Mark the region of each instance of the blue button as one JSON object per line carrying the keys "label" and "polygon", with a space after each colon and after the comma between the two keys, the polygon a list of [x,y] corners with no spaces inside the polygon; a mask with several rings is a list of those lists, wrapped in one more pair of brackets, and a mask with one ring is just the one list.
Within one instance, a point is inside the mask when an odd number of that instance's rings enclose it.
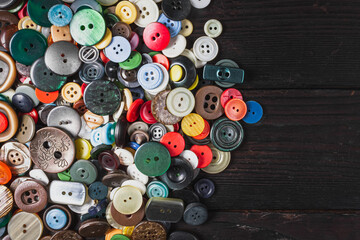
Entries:
{"label": "blue button", "polygon": [[113,37],[111,42],[104,50],[105,56],[113,62],[118,63],[123,62],[128,59],[131,53],[131,46],[128,40],[125,38],[121,36],[117,36]]}
{"label": "blue button", "polygon": [[145,96],[143,88],[139,87],[135,87],[137,88],[131,88],[129,89],[132,94],[133,100],[135,101],[137,99],[144,99]]}
{"label": "blue button", "polygon": [[93,147],[95,147],[101,144],[102,144],[101,137],[101,127],[96,128],[91,131],[90,141]]}
{"label": "blue button", "polygon": [[115,135],[115,129],[116,123],[108,123],[102,127],[101,128],[100,140],[103,144],[110,145],[115,142],[115,138],[114,133]]}
{"label": "blue button", "polygon": [[168,188],[163,182],[155,180],[148,184],[146,193],[149,198],[156,197],[161,197],[165,198],[168,197],[169,192]]}
{"label": "blue button", "polygon": [[6,227],[2,227],[1,229],[0,227],[0,236],[1,238],[4,234],[6,230]]}
{"label": "blue button", "polygon": [[135,150],[136,150],[141,146],[135,142],[129,142],[129,146]]}
{"label": "blue button", "polygon": [[151,63],[149,64],[143,65],[139,70],[137,75],[138,81],[142,87],[146,90],[151,90],[156,88],[161,84],[164,77],[163,73],[161,68],[155,64]]}
{"label": "blue button", "polygon": [[211,180],[207,179],[203,178],[205,179],[201,179],[194,185],[194,189],[197,194],[201,197],[203,198],[207,198],[211,197],[214,194],[215,190],[215,186],[214,184]]}
{"label": "blue button", "polygon": [[254,124],[260,121],[263,115],[263,109],[261,105],[258,102],[254,101],[248,101],[246,102],[247,108],[247,113],[243,119],[242,120],[246,123],[250,124]]}
{"label": "blue button", "polygon": [[88,193],[90,197],[91,198],[95,200],[99,200],[104,199],[107,197],[108,191],[108,187],[106,186],[101,182],[94,182],[89,186]]}
{"label": "blue button", "polygon": [[48,18],[51,23],[52,24],[56,26],[61,27],[68,25],[70,23],[73,16],[72,10],[67,6],[63,4],[57,4],[50,8],[49,12],[48,13]]}
{"label": "blue button", "polygon": [[68,220],[68,218],[66,214],[63,210],[59,209],[53,209],[49,211],[46,216],[46,222],[49,227],[56,230],[62,229],[67,224]]}
{"label": "blue button", "polygon": [[170,33],[171,37],[172,38],[179,34],[179,33],[181,30],[181,21],[175,21],[168,18],[162,13],[159,18],[158,21],[160,23],[161,23],[167,27]]}

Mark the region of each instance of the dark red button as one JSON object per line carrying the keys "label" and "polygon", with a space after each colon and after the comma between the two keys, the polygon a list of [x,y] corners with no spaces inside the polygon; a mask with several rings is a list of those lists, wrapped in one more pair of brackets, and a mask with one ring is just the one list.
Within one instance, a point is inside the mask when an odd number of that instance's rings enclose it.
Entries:
{"label": "dark red button", "polygon": [[211,163],[213,156],[211,149],[206,145],[194,145],[189,149],[192,151],[197,155],[198,159],[198,164],[197,168],[204,168],[208,166]]}
{"label": "dark red button", "polygon": [[152,23],[151,23],[144,29],[143,36],[144,42],[148,48],[149,48],[154,51],[160,51],[166,48],[168,45],[170,41],[170,33],[166,26],[160,23],[156,22]]}
{"label": "dark red button", "polygon": [[195,139],[200,140],[204,139],[209,135],[210,131],[210,125],[204,118],[205,127],[201,134],[198,135],[193,137]]}
{"label": "dark red button", "polygon": [[103,52],[104,51],[100,51],[100,57],[104,64],[105,64],[111,60],[107,58]]}
{"label": "dark red button", "polygon": [[173,124],[174,128],[174,132],[178,132],[180,130],[180,126],[179,123],[175,123],[177,124]]}
{"label": "dark red button", "polygon": [[101,152],[98,157],[99,162],[104,169],[108,171],[112,171],[118,169],[120,165],[120,160],[116,154],[112,151],[108,150],[104,150],[106,151]]}
{"label": "dark red button", "polygon": [[126,118],[128,122],[133,122],[137,120],[139,118],[141,106],[144,102],[142,99],[136,99],[131,105],[127,113]]}
{"label": "dark red button", "polygon": [[33,118],[33,119],[36,125],[37,121],[38,123],[39,116],[37,110],[34,108],[33,107],[32,111],[31,111],[27,113],[19,113],[19,115],[20,117],[24,115],[28,115]]}
{"label": "dark red button", "polygon": [[153,115],[151,111],[151,101],[146,101],[141,107],[140,112],[140,116],[142,120],[146,123],[151,124],[153,124],[157,122]]}
{"label": "dark red button", "polygon": [[185,148],[185,141],[183,137],[180,133],[176,132],[169,132],[162,136],[160,143],[164,145],[168,150],[170,154],[171,157],[174,157],[179,155]]}
{"label": "dark red button", "polygon": [[169,70],[170,65],[169,60],[165,55],[161,54],[157,54],[152,57],[153,62],[158,63],[162,65],[168,70]]}
{"label": "dark red button", "polygon": [[228,101],[232,99],[243,99],[242,95],[240,91],[234,88],[230,88],[225,90],[224,90],[222,94],[220,99],[222,107],[225,108],[225,106]]}
{"label": "dark red button", "polygon": [[8,120],[5,114],[4,114],[0,112],[0,133],[4,132],[7,129],[8,125]]}

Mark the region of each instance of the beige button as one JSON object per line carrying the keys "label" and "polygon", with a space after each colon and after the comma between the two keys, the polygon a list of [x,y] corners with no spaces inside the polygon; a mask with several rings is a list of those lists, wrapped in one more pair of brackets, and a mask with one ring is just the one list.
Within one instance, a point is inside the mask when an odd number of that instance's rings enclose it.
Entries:
{"label": "beige button", "polygon": [[18,23],[18,28],[19,30],[24,29],[32,29],[40,32],[41,30],[41,26],[38,25],[34,22],[33,22],[29,16],[25,16],[24,18],[20,19],[20,21]]}
{"label": "beige button", "polygon": [[182,20],[181,31],[178,33],[184,36],[185,37],[187,37],[192,34],[193,30],[193,25],[191,21],[187,19],[183,19],[185,20]]}
{"label": "beige button", "polygon": [[8,165],[13,175],[18,175],[22,174],[26,172],[31,168],[32,162],[30,156],[30,152],[29,150],[24,144],[16,142],[6,142],[1,148],[0,153],[0,157],[1,161],[2,161]]}
{"label": "beige button", "polygon": [[224,152],[219,150],[211,144],[209,144],[209,146],[212,152],[213,156],[213,158],[210,164],[206,167],[200,169],[203,170],[205,172],[209,174],[216,174],[221,172],[225,170],[228,166],[230,162],[231,158],[231,153],[229,152]]}
{"label": "beige button", "polygon": [[97,115],[93,113],[88,110],[83,116],[83,117],[86,122],[87,126],[89,126],[89,128],[94,129],[98,127],[104,123],[104,118],[101,116]]}
{"label": "beige button", "polygon": [[13,206],[13,195],[11,191],[5,186],[4,185],[0,185],[0,218],[1,218],[8,214],[11,210]]}
{"label": "beige button", "polygon": [[124,214],[132,214],[138,211],[140,208],[143,202],[143,200],[141,192],[137,188],[130,186],[126,186],[122,187],[116,192],[113,200],[113,204],[116,210],[121,213]]}
{"label": "beige button", "polygon": [[21,121],[18,132],[16,136],[16,139],[21,143],[26,143],[30,141],[34,137],[36,129],[35,128],[35,122],[33,118],[31,116],[27,115],[23,115],[21,119]]}
{"label": "beige button", "polygon": [[72,42],[72,38],[70,32],[70,28],[68,25],[63,27],[59,27],[54,25],[52,26],[51,27],[51,36],[53,40],[53,42],[64,41]]}
{"label": "beige button", "polygon": [[123,96],[125,104],[124,109],[125,111],[129,111],[128,110],[133,102],[132,94],[131,93],[129,89],[125,88],[124,87],[123,94],[124,92]]}
{"label": "beige button", "polygon": [[38,239],[41,237],[43,230],[43,224],[40,218],[37,214],[25,212],[24,211],[16,214],[11,218],[8,224],[8,233],[11,239],[14,240],[34,239]]}
{"label": "beige button", "polygon": [[65,100],[70,103],[74,103],[78,101],[81,97],[81,88],[79,84],[72,82],[68,82],[70,83],[65,84],[62,89],[61,94],[64,100]]}

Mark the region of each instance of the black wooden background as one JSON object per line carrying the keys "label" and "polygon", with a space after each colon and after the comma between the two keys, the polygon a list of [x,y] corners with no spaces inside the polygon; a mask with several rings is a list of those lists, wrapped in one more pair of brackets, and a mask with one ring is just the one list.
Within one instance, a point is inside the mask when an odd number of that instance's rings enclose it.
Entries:
{"label": "black wooden background", "polygon": [[215,0],[205,9],[199,10],[193,9],[190,17],[195,27],[193,35],[187,39],[189,49],[197,37],[204,35],[203,25],[208,19],[215,18],[222,22],[224,30],[221,36],[216,39],[220,48],[220,53],[216,60],[227,58],[234,60],[245,70],[245,84],[238,86],[246,100],[256,100],[262,104],[265,116],[260,124],[253,126],[243,124],[246,136],[242,146],[232,154],[231,163],[227,170],[217,175],[201,174],[214,180],[217,188],[214,196],[205,202],[210,210],[210,219],[206,224],[198,227],[187,226],[183,223],[177,224],[177,229],[187,230],[196,234],[203,240],[260,239],[268,240],[303,239],[325,240],[342,239],[360,239],[360,179],[360,90],[360,1],[274,0]]}

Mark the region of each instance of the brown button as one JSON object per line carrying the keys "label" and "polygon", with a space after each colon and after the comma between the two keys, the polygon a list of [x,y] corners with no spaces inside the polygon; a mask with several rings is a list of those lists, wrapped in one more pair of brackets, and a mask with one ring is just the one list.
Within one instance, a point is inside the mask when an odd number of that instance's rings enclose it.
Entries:
{"label": "brown button", "polygon": [[41,238],[39,239],[41,240],[51,240],[51,236],[45,236]]}
{"label": "brown button", "polygon": [[110,228],[110,226],[105,220],[97,219],[90,219],[81,223],[80,227],[79,228],[79,234],[84,237],[94,238],[97,237],[103,237]]}
{"label": "brown button", "polygon": [[2,24],[1,28],[0,26],[0,31],[2,31],[2,28],[7,25],[11,24],[15,24],[17,25],[19,21],[19,20],[15,15],[10,13],[7,11],[1,11],[0,16],[0,21]]}
{"label": "brown button", "polygon": [[56,233],[52,236],[51,240],[81,240],[83,239],[79,234],[74,231],[70,230],[64,230]]}
{"label": "brown button", "polygon": [[29,150],[24,144],[16,142],[7,142],[1,147],[0,152],[0,157],[1,161],[2,161],[8,165],[13,175],[18,175],[22,174],[26,172],[31,168],[32,162],[30,156],[30,152]]}
{"label": "brown button", "polygon": [[167,96],[170,92],[170,90],[164,90],[157,94],[151,104],[151,110],[154,117],[157,121],[165,125],[172,125],[177,123],[181,121],[182,118],[180,117],[175,116],[168,111],[166,105],[166,100]]}
{"label": "brown button", "polygon": [[104,123],[104,118],[101,116],[97,115],[93,113],[88,110],[88,112],[87,110],[83,116],[83,117],[87,124],[90,129],[94,129],[98,127]]}
{"label": "brown button", "polygon": [[107,186],[110,187],[121,187],[122,183],[126,181],[131,179],[126,173],[120,170],[115,171],[111,172],[110,172],[102,178],[102,183]]}
{"label": "brown button", "polygon": [[[43,215],[43,222],[45,226],[49,231],[54,232],[62,231],[63,230],[67,230],[70,226],[72,222],[72,215],[68,208],[64,206],[60,205],[52,205],[52,206],[46,209]],[[65,226],[63,228],[55,230],[48,225],[48,221],[46,220],[47,216],[50,212],[51,215],[51,210],[55,210],[58,209],[62,211],[66,214],[67,218],[67,222]],[[56,217],[57,216],[53,216],[54,222]]]}
{"label": "brown button", "polygon": [[75,145],[73,139],[66,133],[64,131],[54,127],[45,127],[39,130],[38,130],[30,144],[30,151],[31,157],[34,163],[40,168],[44,171],[50,173],[58,173],[64,171],[69,168],[74,160],[75,156]]}
{"label": "brown button", "polygon": [[14,195],[15,202],[19,208],[26,212],[35,213],[39,212],[45,208],[47,204],[48,195],[46,190],[41,184],[36,181],[26,181],[22,183],[16,188]]}
{"label": "brown button", "polygon": [[128,215],[122,214],[116,210],[112,203],[111,205],[111,209],[110,207],[111,215],[116,222],[121,225],[126,226],[134,226],[141,222],[141,221],[144,217],[145,213],[145,202],[148,200],[144,199],[141,207],[138,211],[132,214]]}
{"label": "brown button", "polygon": [[34,137],[35,133],[35,122],[33,118],[31,116],[27,115],[23,115],[21,121],[17,135],[15,136],[17,140],[21,143],[26,143],[30,141]]}
{"label": "brown button", "polygon": [[145,221],[140,223],[139,223],[135,228],[132,235],[132,240],[142,240],[146,239],[147,240],[166,240],[167,233],[166,232],[165,228],[160,223],[154,222]]}
{"label": "brown button", "polygon": [[18,28],[17,24],[13,24],[6,26],[2,28],[0,36],[1,45],[6,49],[9,50],[9,47],[10,41],[13,35],[17,30],[18,32]]}
{"label": "brown button", "polygon": [[[5,142],[14,136],[17,131],[18,127],[18,120],[17,115],[13,108],[8,104],[2,101],[0,101],[0,112],[3,112],[6,116],[8,120],[8,126],[6,130],[4,132],[0,133],[0,142]],[[2,52],[0,50],[0,56]],[[0,60],[0,65],[1,63],[1,58]]]}
{"label": "brown button", "polygon": [[29,77],[30,75],[31,65],[27,66],[18,62],[16,62],[16,69],[19,74],[23,76]]}
{"label": "brown button", "polygon": [[148,141],[149,141],[149,134],[145,132],[140,130],[136,130],[136,131],[132,133],[130,137],[130,141],[138,143],[140,145]]}
{"label": "brown button", "polygon": [[132,32],[131,27],[127,24],[123,22],[120,21],[113,25],[112,29],[112,33],[113,37],[116,36],[121,36],[125,38],[129,39],[130,36]]}
{"label": "brown button", "polygon": [[73,104],[73,108],[78,112],[80,116],[84,115],[88,110],[85,104],[83,99],[79,100]]}
{"label": "brown button", "polygon": [[1,218],[8,214],[11,210],[13,206],[13,195],[11,191],[5,186],[4,185],[0,185],[0,203],[1,201],[0,208],[0,218]]}
{"label": "brown button", "polygon": [[53,42],[64,41],[66,41],[71,42],[72,40],[71,34],[70,33],[70,29],[69,25],[63,26],[64,27],[60,27],[53,25],[51,27],[51,36],[53,40]]}
{"label": "brown button", "polygon": [[13,84],[16,78],[16,66],[14,61],[10,55],[4,52],[0,51],[0,73],[1,71],[0,78],[0,93],[7,91]]}
{"label": "brown button", "polygon": [[29,180],[34,180],[33,178],[29,177],[17,177],[10,185],[9,189],[13,192],[15,192],[16,188],[22,183]]}
{"label": "brown button", "polygon": [[140,85],[137,80],[137,69],[127,70],[120,68],[119,67],[118,74],[118,78],[121,83],[125,86],[130,88],[134,88],[140,86]]}
{"label": "brown button", "polygon": [[223,91],[219,87],[210,85],[212,86],[205,86],[199,89],[196,94],[195,99],[196,99],[195,108],[196,112],[204,118],[208,120],[213,120],[219,118],[224,112],[224,110],[220,102],[221,95]]}

